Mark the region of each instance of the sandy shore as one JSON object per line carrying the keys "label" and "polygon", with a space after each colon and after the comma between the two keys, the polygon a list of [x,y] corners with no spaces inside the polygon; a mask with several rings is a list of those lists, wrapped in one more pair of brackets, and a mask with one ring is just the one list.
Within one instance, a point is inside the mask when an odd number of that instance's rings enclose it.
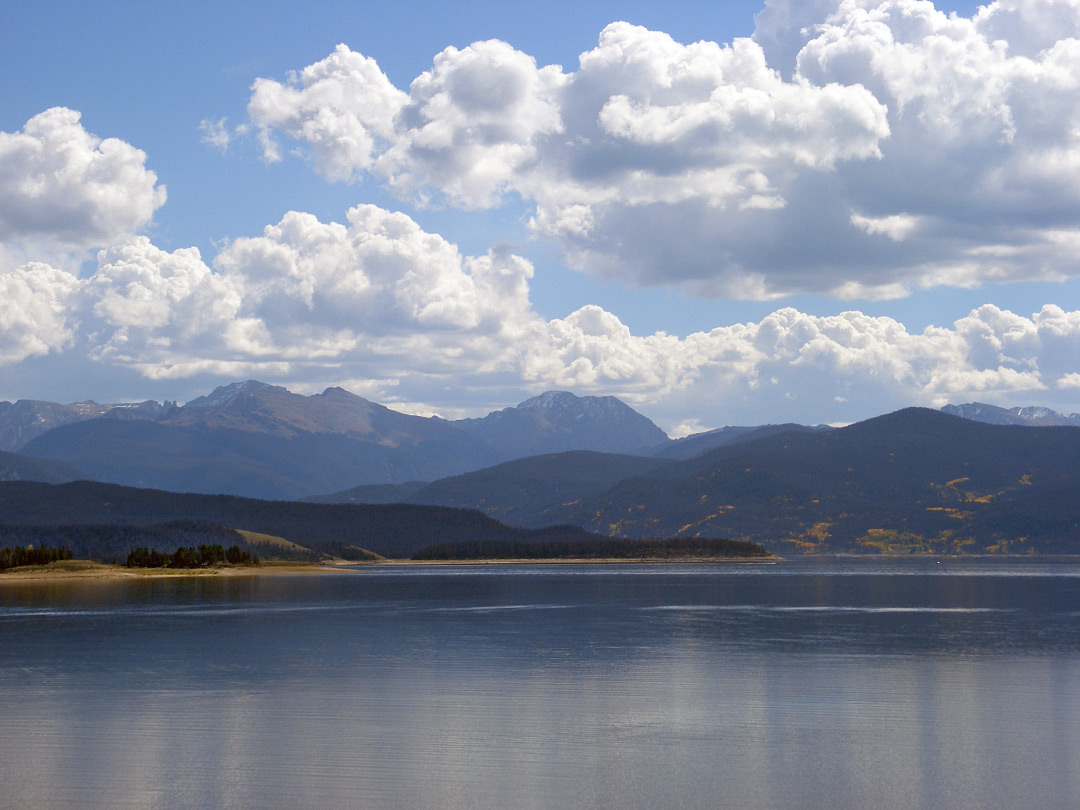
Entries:
{"label": "sandy shore", "polygon": [[201,569],[170,569],[166,568],[144,569],[79,560],[58,562],[40,566],[26,566],[0,572],[0,585],[75,580],[96,580],[228,577],[241,577],[271,574],[300,574],[347,573],[349,569],[314,563],[271,562],[258,565]]}
{"label": "sandy shore", "polygon": [[397,560],[387,559],[376,562],[356,563],[341,559],[321,563],[265,562],[255,566],[243,566],[200,569],[174,569],[162,568],[144,569],[80,560],[58,562],[40,566],[26,566],[0,572],[0,585],[83,580],[154,579],[188,577],[244,577],[268,575],[347,574],[389,565],[398,566],[531,565],[645,564],[670,563],[777,563],[781,558],[721,558],[695,557],[674,559],[654,558],[631,559],[615,558],[566,558],[535,560],[513,559],[441,560]]}

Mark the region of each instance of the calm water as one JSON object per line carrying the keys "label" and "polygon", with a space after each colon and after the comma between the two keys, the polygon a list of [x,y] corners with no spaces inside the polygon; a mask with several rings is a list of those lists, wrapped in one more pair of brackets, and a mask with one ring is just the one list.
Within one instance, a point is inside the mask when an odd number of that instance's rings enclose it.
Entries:
{"label": "calm water", "polygon": [[340,575],[0,587],[0,808],[373,808],[874,808],[1080,808],[1080,565],[1073,563],[848,560],[785,563],[773,566],[623,566],[379,569]]}

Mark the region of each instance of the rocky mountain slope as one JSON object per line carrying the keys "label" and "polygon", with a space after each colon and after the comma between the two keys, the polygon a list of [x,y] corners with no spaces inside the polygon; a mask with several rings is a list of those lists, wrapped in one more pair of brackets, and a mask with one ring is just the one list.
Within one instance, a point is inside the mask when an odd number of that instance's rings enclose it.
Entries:
{"label": "rocky mountain slope", "polygon": [[129,420],[155,420],[161,418],[175,407],[175,403],[160,403],[149,401],[139,403],[102,405],[92,401],[65,404],[34,400],[19,400],[15,402],[0,401],[0,451],[16,451],[33,439],[56,427],[92,419],[105,418]]}

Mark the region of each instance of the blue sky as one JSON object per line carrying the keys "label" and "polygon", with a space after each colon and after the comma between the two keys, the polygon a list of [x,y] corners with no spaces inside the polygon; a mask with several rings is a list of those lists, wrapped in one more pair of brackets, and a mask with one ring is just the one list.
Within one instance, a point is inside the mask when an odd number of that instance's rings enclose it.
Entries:
{"label": "blue sky", "polygon": [[[893,0],[883,3],[458,3],[188,4],[13,4],[6,10],[0,64],[0,294],[0,399],[189,399],[218,384],[252,376],[308,393],[334,384],[410,412],[472,416],[550,388],[620,396],[673,433],[737,423],[850,421],[905,406],[976,400],[1077,410],[1080,375],[1080,139],[1079,8],[1072,2],[950,4]],[[319,87],[305,85],[304,69],[322,75]]]}

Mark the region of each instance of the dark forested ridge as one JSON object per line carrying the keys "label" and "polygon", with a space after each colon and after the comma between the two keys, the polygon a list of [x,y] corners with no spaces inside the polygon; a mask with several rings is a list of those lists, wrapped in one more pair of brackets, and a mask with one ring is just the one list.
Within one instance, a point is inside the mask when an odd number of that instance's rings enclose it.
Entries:
{"label": "dark forested ridge", "polygon": [[598,532],[630,537],[661,535],[704,535],[748,538],[777,550],[932,552],[956,553],[999,552],[1080,553],[1080,429],[1069,427],[1027,428],[981,424],[931,410],[911,408],[825,433],[788,433],[718,449],[647,475],[621,482],[602,495],[557,511],[551,516]]}
{"label": "dark forested ridge", "polygon": [[[176,520],[152,525],[77,524],[73,525],[0,525],[0,547],[28,546],[44,546],[67,549],[74,558],[116,563],[123,562],[133,549],[141,547],[160,552],[179,547],[218,546],[226,547],[235,546],[248,553],[256,553],[255,548],[240,534],[234,530],[215,524],[189,520]],[[278,555],[292,559],[311,559],[313,555],[292,553],[286,550]]]}
{"label": "dark forested ridge", "polygon": [[[397,504],[392,505],[318,504],[281,501],[265,501],[220,495],[184,494],[83,481],[53,486],[29,482],[0,482],[0,523],[30,526],[58,526],[66,524],[94,524],[139,527],[179,520],[189,520],[277,536],[317,552],[337,554],[350,545],[387,557],[404,558],[425,545],[466,540],[542,540],[548,537],[589,539],[592,535],[578,527],[528,530],[509,527],[474,510]],[[136,545],[148,545],[142,541],[128,546],[125,553]]]}
{"label": "dark forested ridge", "polygon": [[528,457],[481,470],[443,479],[427,484],[402,485],[396,488],[362,487],[331,495],[308,499],[314,502],[333,503],[349,502],[366,503],[398,502],[479,509],[489,516],[515,526],[540,527],[563,521],[551,517],[564,504],[599,495],[626,478],[640,476],[659,469],[669,463],[665,460],[646,457],[599,453],[590,451],[574,451],[563,453]]}
{"label": "dark forested ridge", "polygon": [[791,425],[732,434],[727,443],[693,458],[669,460],[577,453],[529,458],[428,484],[404,494],[408,501],[476,508],[514,525],[574,524],[604,536],[718,536],[747,538],[780,552],[798,550],[869,552],[887,551],[1080,553],[1080,429],[1069,427],[1024,428],[983,424],[924,409],[908,409],[839,429],[813,430]]}

